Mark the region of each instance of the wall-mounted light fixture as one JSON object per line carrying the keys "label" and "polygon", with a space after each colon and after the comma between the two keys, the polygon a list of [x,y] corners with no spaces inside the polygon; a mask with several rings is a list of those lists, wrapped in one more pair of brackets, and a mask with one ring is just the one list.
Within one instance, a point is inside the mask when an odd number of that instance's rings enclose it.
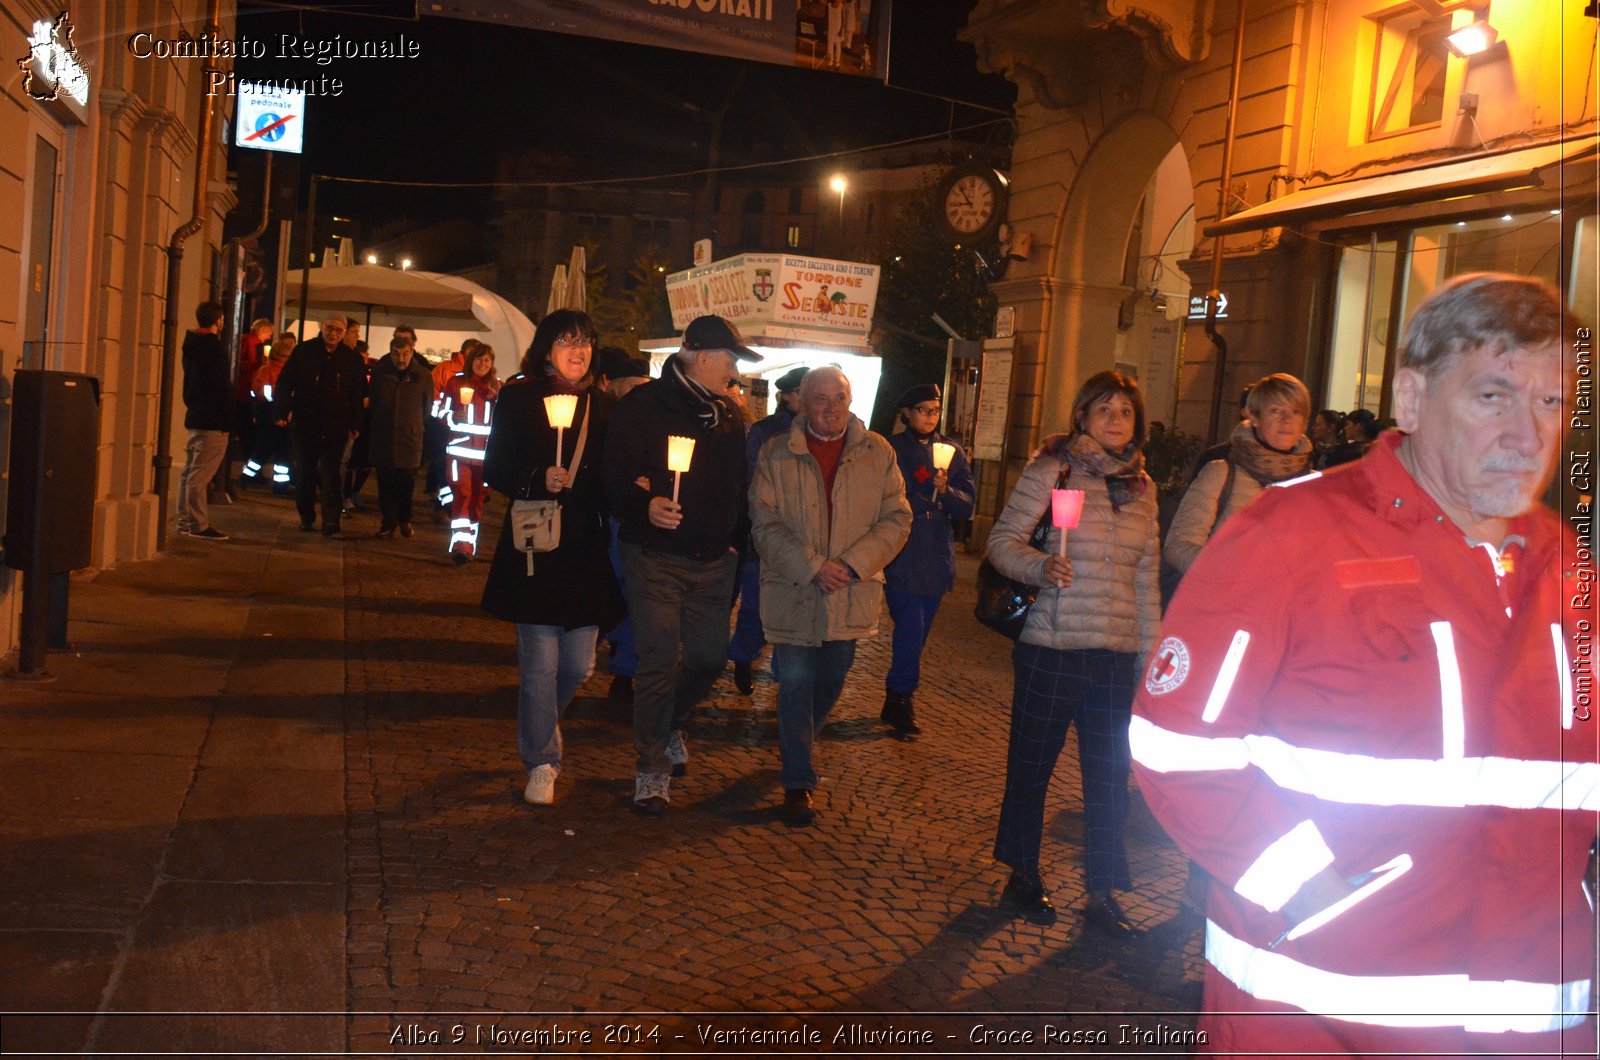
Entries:
{"label": "wall-mounted light fixture", "polygon": [[1483,54],[1495,46],[1498,39],[1498,33],[1487,20],[1480,19],[1447,35],[1445,39],[1446,48],[1454,55],[1461,58],[1467,58]]}

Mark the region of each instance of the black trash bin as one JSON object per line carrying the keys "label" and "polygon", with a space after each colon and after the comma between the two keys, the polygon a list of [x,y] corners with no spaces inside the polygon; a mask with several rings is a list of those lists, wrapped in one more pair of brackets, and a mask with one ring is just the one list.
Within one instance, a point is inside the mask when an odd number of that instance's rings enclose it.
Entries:
{"label": "black trash bin", "polygon": [[[24,572],[18,675],[42,676],[48,628],[54,627],[63,644],[66,621],[66,573],[91,565],[99,431],[99,386],[96,377],[74,373],[20,369],[13,378],[11,439],[5,531],[0,543],[5,565]],[[50,596],[56,596],[55,615],[50,615]],[[48,592],[52,578],[58,591]]]}

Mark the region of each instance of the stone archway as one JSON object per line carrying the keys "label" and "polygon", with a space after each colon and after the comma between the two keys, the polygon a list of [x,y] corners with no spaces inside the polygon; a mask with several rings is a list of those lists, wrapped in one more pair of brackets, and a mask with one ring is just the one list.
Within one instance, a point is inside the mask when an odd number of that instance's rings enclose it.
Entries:
{"label": "stone archway", "polygon": [[1122,304],[1134,291],[1124,275],[1129,236],[1150,179],[1178,141],[1176,133],[1162,120],[1147,114],[1131,114],[1099,138],[1080,167],[1063,206],[1053,238],[1052,287],[1049,309],[1052,326],[1045,332],[1038,422],[1041,435],[1068,428],[1065,413],[1082,378],[1113,367]]}

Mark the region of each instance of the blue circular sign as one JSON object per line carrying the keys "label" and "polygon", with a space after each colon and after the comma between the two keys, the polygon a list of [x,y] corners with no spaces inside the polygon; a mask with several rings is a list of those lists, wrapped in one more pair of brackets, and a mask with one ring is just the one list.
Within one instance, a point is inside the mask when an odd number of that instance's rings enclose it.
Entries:
{"label": "blue circular sign", "polygon": [[286,124],[277,124],[284,115],[269,111],[264,111],[256,119],[255,128],[259,134],[259,139],[269,142],[274,142],[282,138],[285,132]]}

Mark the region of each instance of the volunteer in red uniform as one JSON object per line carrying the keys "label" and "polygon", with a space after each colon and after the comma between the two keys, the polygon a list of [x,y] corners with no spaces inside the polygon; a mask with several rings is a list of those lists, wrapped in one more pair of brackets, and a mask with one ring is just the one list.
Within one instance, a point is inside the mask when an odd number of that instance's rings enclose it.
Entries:
{"label": "volunteer in red uniform", "polygon": [[491,426],[492,411],[501,386],[495,370],[495,355],[492,347],[480,343],[467,355],[464,370],[448,381],[436,399],[437,416],[449,431],[445,456],[451,493],[451,533],[449,549],[453,561],[459,565],[467,564],[475,555],[486,492],[483,477],[483,461]]}
{"label": "volunteer in red uniform", "polygon": [[1560,296],[1541,281],[1497,273],[1455,278],[1425,301],[1410,324],[1392,390],[1397,424],[1362,461],[1267,491],[1209,542],[1179,588],[1137,698],[1130,736],[1139,787],[1166,830],[1214,877],[1208,905],[1204,1010],[1198,1025],[1210,1053],[1594,1055],[1595,912],[1584,877],[1600,809],[1600,722],[1574,693],[1571,668],[1592,618],[1572,530],[1539,503],[1558,461],[1569,387]]}

